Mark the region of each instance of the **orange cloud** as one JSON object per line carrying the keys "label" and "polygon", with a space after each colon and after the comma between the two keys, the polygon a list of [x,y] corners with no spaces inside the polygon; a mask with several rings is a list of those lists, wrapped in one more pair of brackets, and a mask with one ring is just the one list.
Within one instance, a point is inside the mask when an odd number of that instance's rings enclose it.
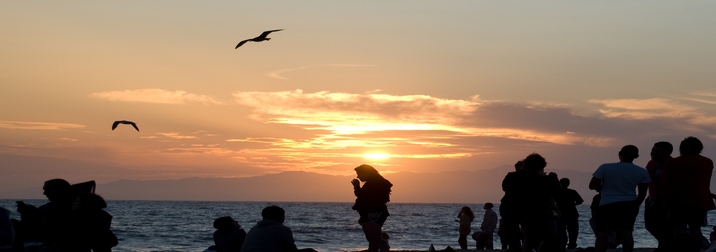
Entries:
{"label": "orange cloud", "polygon": [[173,90],[175,91],[160,89],[137,89],[135,90],[112,91],[92,93],[90,96],[95,98],[112,101],[133,102],[167,104],[182,104],[194,102],[202,103],[205,105],[218,105],[223,103],[209,96],[205,95],[192,94],[182,90]]}
{"label": "orange cloud", "polygon": [[13,121],[0,121],[0,128],[13,129],[39,130],[62,130],[80,128],[84,128],[85,125],[69,123],[40,122]]}

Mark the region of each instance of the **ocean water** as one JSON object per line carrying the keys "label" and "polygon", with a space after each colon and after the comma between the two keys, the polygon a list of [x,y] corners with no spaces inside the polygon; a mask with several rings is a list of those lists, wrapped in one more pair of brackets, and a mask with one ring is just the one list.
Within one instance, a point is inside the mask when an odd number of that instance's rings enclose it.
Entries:
{"label": "ocean water", "polygon": [[[214,231],[212,224],[214,219],[223,216],[231,216],[239,222],[247,232],[259,220],[261,211],[265,206],[276,205],[285,209],[287,213],[285,225],[292,229],[298,248],[310,247],[320,251],[357,251],[367,248],[367,243],[357,222],[357,213],[351,209],[352,203],[265,202],[209,202],[187,201],[109,201],[107,211],[113,216],[112,229],[121,241],[113,251],[202,251],[213,244],[212,235]],[[384,231],[390,235],[390,247],[396,250],[426,250],[432,243],[437,248],[453,247],[458,248],[458,223],[454,221],[460,209],[464,204],[389,203],[390,216],[384,226]],[[582,247],[593,246],[594,236],[588,224],[590,214],[588,205],[580,205],[580,232],[577,244]],[[635,225],[634,237],[636,247],[656,247],[656,241],[643,227],[643,214],[640,214]],[[482,204],[468,204],[477,215],[473,225],[473,231],[478,230],[483,215]],[[20,218],[15,211],[15,200],[0,200],[0,205],[14,212],[12,218]],[[39,206],[47,201],[41,200],[24,200],[27,203]],[[494,248],[500,248],[500,240],[495,233]],[[711,227],[704,227],[703,231],[706,236],[711,231]],[[475,242],[468,238],[470,248],[474,250]],[[713,210],[709,215],[709,220],[713,220],[715,216]],[[499,205],[494,210],[498,211]]]}

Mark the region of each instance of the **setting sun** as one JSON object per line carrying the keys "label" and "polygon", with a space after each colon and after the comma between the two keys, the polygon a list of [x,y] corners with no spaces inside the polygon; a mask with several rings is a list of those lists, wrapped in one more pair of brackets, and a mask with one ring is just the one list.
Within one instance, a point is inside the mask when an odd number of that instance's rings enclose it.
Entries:
{"label": "setting sun", "polygon": [[390,157],[390,155],[385,153],[366,153],[362,156],[366,159],[379,160],[381,160],[386,159]]}

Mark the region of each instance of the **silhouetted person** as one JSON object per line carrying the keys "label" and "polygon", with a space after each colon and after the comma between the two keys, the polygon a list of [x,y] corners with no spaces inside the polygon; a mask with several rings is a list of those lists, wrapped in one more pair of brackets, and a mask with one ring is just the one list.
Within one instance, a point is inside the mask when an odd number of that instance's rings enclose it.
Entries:
{"label": "silhouetted person", "polygon": [[471,228],[471,224],[474,219],[474,214],[471,209],[467,206],[463,206],[457,217],[458,219],[454,221],[459,222],[459,237],[458,242],[462,250],[468,250],[467,240],[467,236],[472,232]]}
{"label": "silhouetted person", "polygon": [[533,249],[540,251],[561,251],[565,248],[558,248],[554,220],[558,217],[559,213],[554,204],[554,198],[559,192],[561,188],[556,173],[545,174],[546,160],[538,154],[534,153],[527,156],[524,161],[523,166],[520,170],[513,174],[513,181],[508,184],[503,184],[506,195],[513,194],[515,202],[515,208],[524,239],[522,246],[522,252],[529,252]]}
{"label": "silhouetted person", "polygon": [[48,198],[49,202],[38,207],[26,204],[21,201],[17,201],[17,210],[21,216],[21,220],[14,223],[16,235],[15,248],[22,248],[24,242],[37,241],[43,242],[48,246],[52,247],[66,239],[67,232],[65,230],[68,223],[68,217],[75,201],[76,195],[71,189],[70,183],[62,179],[53,179],[45,182],[43,186],[43,194]]}
{"label": "silhouetted person", "polygon": [[662,192],[668,206],[670,222],[676,236],[674,241],[679,245],[668,243],[677,247],[683,251],[699,251],[701,242],[703,236],[700,228],[703,224],[706,212],[716,208],[710,192],[710,181],[713,169],[713,164],[712,160],[699,154],[703,149],[703,145],[700,140],[694,137],[686,137],[679,146],[680,156],[667,161],[661,181]]}
{"label": "silhouetted person", "polygon": [[[362,227],[366,238],[369,244],[368,249],[369,252],[374,252],[378,251],[385,252],[389,251],[388,243],[382,238],[382,227],[389,214],[386,203],[390,202],[390,194],[392,185],[389,181],[382,177],[376,169],[369,165],[364,164],[355,168],[357,179],[353,179],[351,182],[353,186],[356,199],[352,209],[357,210],[360,216],[359,223]],[[366,183],[361,188],[360,184],[361,181]]]}
{"label": "silhouetted person", "polygon": [[211,249],[221,252],[241,252],[242,246],[247,234],[241,227],[238,222],[229,216],[225,216],[216,219],[213,223],[213,227],[217,230],[213,234],[213,238],[215,245]]}
{"label": "silhouetted person", "polygon": [[523,167],[523,160],[517,161],[514,166],[515,172],[509,172],[502,181],[502,189],[505,193],[501,200],[499,211],[502,218],[499,232],[503,234],[500,235],[503,244],[507,244],[507,251],[512,252],[522,251],[522,244],[521,246],[522,235],[519,224],[517,200],[515,193],[515,190],[508,190],[508,188],[515,188],[520,186],[515,178],[517,176],[517,172]]}
{"label": "silhouetted person", "polygon": [[[614,231],[622,240],[622,247],[624,252],[633,252],[634,242],[632,234],[634,223],[638,214],[640,206],[646,196],[647,187],[650,180],[648,172],[643,168],[632,163],[638,156],[638,148],[633,145],[627,145],[622,148],[618,154],[620,162],[603,164],[595,171],[589,185],[589,189],[600,191],[601,197],[599,206],[597,210],[597,234],[595,246],[595,251],[599,252],[603,252],[607,250],[609,241],[609,232]],[[638,187],[638,194],[634,191]]]}
{"label": "silhouetted person", "polygon": [[15,235],[12,223],[10,219],[10,211],[0,206],[0,251],[6,248],[7,249],[11,248],[15,237]]}
{"label": "silhouetted person", "polygon": [[485,213],[481,224],[480,231],[473,234],[473,238],[476,242],[477,250],[493,250],[493,236],[494,230],[497,228],[498,218],[497,214],[491,209],[495,206],[491,203],[486,203],[484,206]]}
{"label": "silhouetted person", "polygon": [[658,242],[657,251],[665,249],[673,233],[673,229],[670,227],[668,217],[669,219],[668,210],[664,198],[660,192],[661,180],[664,170],[666,162],[672,158],[671,154],[673,151],[673,145],[668,142],[661,141],[654,144],[650,153],[651,159],[645,167],[649,174],[651,181],[648,186],[648,191],[649,195],[645,202],[644,217],[645,228],[651,233]]}
{"label": "silhouetted person", "polygon": [[107,207],[106,201],[99,195],[92,193],[82,193],[77,198],[70,214],[68,230],[69,234],[68,240],[60,242],[63,251],[87,252],[91,251],[98,252],[110,252],[111,248],[119,244],[117,238],[110,229],[112,218],[110,214],[103,210]]}
{"label": "silhouetted person", "polygon": [[560,212],[560,217],[556,219],[557,232],[559,240],[561,244],[566,244],[568,249],[573,249],[577,247],[576,243],[579,231],[579,220],[578,222],[579,215],[576,206],[582,204],[584,201],[577,191],[569,188],[570,182],[568,178],[559,179],[562,189],[558,196],[555,200]]}
{"label": "silhouetted person", "polygon": [[250,229],[246,237],[242,246],[242,252],[275,252],[298,251],[315,251],[314,249],[308,248],[299,250],[296,246],[291,229],[283,225],[285,218],[285,210],[277,206],[268,206],[262,210],[262,220],[258,222],[255,226]]}

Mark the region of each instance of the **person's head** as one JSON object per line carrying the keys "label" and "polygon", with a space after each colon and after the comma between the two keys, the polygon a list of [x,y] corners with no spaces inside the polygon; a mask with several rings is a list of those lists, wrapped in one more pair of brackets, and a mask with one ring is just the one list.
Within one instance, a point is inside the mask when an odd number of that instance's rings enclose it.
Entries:
{"label": "person's head", "polygon": [[523,169],[527,171],[543,171],[547,164],[545,159],[540,155],[536,153],[532,153],[525,158],[523,164]]}
{"label": "person's head", "polygon": [[465,215],[469,217],[469,218],[471,222],[474,218],[474,214],[471,209],[471,208],[467,206],[463,206],[459,215],[457,216],[460,217],[461,215]]}
{"label": "person's head", "polygon": [[43,193],[48,199],[50,201],[63,200],[61,199],[67,198],[68,195],[71,194],[71,187],[70,183],[63,179],[56,178],[58,179],[52,179],[44,182],[43,189]]}
{"label": "person's head", "polygon": [[673,151],[673,145],[668,142],[662,141],[654,144],[651,150],[650,155],[652,159],[652,160],[659,161],[663,161],[671,155]]}
{"label": "person's head", "polygon": [[494,207],[493,203],[488,202],[488,203],[485,204],[484,207],[485,210],[492,209]]}
{"label": "person's head", "polygon": [[373,167],[367,164],[363,164],[353,169],[356,171],[357,177],[360,181],[367,181],[377,176],[379,176],[379,172]]}
{"label": "person's head", "polygon": [[229,216],[224,216],[218,218],[214,220],[213,225],[214,228],[218,230],[227,230],[240,227],[240,226],[236,220]]}
{"label": "person's head", "polygon": [[703,149],[703,145],[701,141],[699,139],[692,136],[690,136],[682,140],[680,144],[679,149],[681,155],[695,155],[700,154]]}
{"label": "person's head", "polygon": [[519,171],[523,166],[524,160],[521,160],[517,161],[514,165],[515,171]]}
{"label": "person's head", "polygon": [[106,201],[100,196],[96,194],[92,193],[80,193],[76,199],[73,208],[76,209],[80,208],[83,209],[103,209],[107,207]]}
{"label": "person's head", "polygon": [[282,223],[285,221],[285,210],[280,207],[274,205],[266,207],[262,211],[262,218],[276,221]]}
{"label": "person's head", "polygon": [[560,184],[561,184],[562,188],[568,188],[570,184],[570,180],[567,178],[563,178],[559,180]]}
{"label": "person's head", "polygon": [[623,147],[622,147],[618,154],[621,162],[631,162],[635,159],[639,157],[638,150],[637,146],[631,145],[627,145]]}

